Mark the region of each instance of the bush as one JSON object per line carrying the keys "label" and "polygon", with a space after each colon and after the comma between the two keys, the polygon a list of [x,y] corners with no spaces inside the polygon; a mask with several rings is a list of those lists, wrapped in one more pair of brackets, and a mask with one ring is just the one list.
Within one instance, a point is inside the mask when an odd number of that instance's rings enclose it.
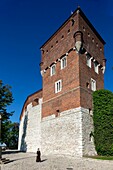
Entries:
{"label": "bush", "polygon": [[93,93],[93,101],[94,109],[93,113],[94,129],[94,138],[96,150],[99,156],[100,155],[108,155],[113,156],[113,93],[111,91],[105,90],[98,90]]}

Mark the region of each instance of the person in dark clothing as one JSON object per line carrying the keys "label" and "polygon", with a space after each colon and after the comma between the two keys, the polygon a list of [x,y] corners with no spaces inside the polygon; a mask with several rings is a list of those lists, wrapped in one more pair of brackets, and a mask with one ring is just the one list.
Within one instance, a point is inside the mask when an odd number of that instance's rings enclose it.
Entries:
{"label": "person in dark clothing", "polygon": [[41,153],[38,147],[37,153],[36,162],[41,162]]}

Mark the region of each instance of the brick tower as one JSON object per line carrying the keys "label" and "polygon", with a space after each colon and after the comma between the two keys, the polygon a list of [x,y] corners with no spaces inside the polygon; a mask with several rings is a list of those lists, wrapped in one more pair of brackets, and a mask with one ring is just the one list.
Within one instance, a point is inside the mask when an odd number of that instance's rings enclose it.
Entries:
{"label": "brick tower", "polygon": [[77,9],[62,25],[41,47],[42,60],[40,65],[43,82],[43,94],[42,111],[41,134],[41,138],[42,140],[41,145],[43,153],[56,153],[69,154],[79,156],[88,155],[92,155],[96,154],[93,139],[91,135],[93,131],[92,108],[92,92],[96,90],[104,88],[104,77],[105,65],[106,61],[104,57],[104,41],[84,14],[80,8]]}
{"label": "brick tower", "polygon": [[79,7],[62,25],[41,47],[42,59],[41,64],[40,64],[43,83],[43,89],[27,97],[22,109],[20,117],[19,142],[18,149],[29,152],[36,152],[37,148],[40,148],[43,155],[54,154],[60,154],[77,156],[90,155],[95,155],[96,153],[94,145],[94,140],[92,135],[93,129],[93,110],[92,95],[93,91],[104,88],[104,74],[106,61],[104,57],[104,46],[105,42],[97,32],[93,26],[83,13]]}

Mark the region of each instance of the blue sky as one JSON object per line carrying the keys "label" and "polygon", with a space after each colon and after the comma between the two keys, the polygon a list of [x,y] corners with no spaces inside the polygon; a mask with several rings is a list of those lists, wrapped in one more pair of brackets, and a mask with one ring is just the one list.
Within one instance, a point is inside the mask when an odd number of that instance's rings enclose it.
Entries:
{"label": "blue sky", "polygon": [[105,56],[107,60],[107,66],[105,74],[105,89],[113,91],[113,69],[112,71],[113,63],[113,0],[61,0],[47,0],[49,1],[43,0],[40,1],[36,0],[0,0],[0,78],[4,84],[8,84],[12,86],[12,90],[14,101],[8,110],[14,110],[15,112],[11,119],[13,121],[19,121],[19,117],[25,100],[26,100],[27,96],[42,88],[42,80],[41,78],[39,64],[41,60],[40,46],[51,36],[70,15],[77,7],[79,5],[87,17],[105,41],[106,42],[105,49]]}

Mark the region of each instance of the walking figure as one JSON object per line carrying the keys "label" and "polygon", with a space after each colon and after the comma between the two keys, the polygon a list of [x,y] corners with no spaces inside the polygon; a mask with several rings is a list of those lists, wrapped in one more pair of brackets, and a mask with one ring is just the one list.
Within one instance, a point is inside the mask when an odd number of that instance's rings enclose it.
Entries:
{"label": "walking figure", "polygon": [[41,162],[41,153],[38,147],[37,153],[36,162]]}

